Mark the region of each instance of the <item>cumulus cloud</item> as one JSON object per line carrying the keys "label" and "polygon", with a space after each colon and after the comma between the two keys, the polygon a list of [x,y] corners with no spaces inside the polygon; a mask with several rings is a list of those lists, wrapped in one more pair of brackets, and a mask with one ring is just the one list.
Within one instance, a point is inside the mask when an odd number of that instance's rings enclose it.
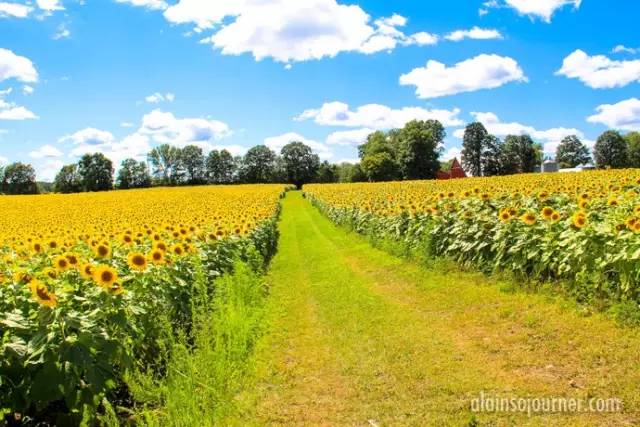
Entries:
{"label": "cumulus cloud", "polygon": [[640,99],[635,98],[631,98],[614,104],[607,104],[601,105],[596,108],[597,114],[591,116],[587,118],[587,122],[603,124],[610,128],[631,131],[640,131]]}
{"label": "cumulus cloud", "polygon": [[486,40],[493,39],[502,39],[503,37],[499,31],[495,29],[485,29],[475,26],[473,28],[466,30],[457,30],[450,33],[445,36],[445,39],[451,41],[461,41],[467,38],[472,39]]}
{"label": "cumulus cloud", "polygon": [[[585,137],[584,133],[578,129],[572,128],[557,127],[544,130],[539,130],[532,126],[526,125],[516,122],[502,122],[496,114],[491,112],[472,112],[471,114],[475,120],[482,123],[490,134],[500,137],[504,137],[508,135],[520,135],[529,134],[535,141],[540,141],[543,145],[545,153],[555,153],[557,147],[564,137],[571,135],[575,135],[582,139]],[[458,138],[463,138],[464,134],[464,128],[454,131],[454,136]]]}
{"label": "cumulus cloud", "polygon": [[441,155],[441,159],[444,161],[448,161],[454,159],[454,158],[461,159],[461,152],[460,148],[454,147],[452,147],[448,149]]}
{"label": "cumulus cloud", "polygon": [[578,49],[565,58],[561,69],[556,72],[556,75],[561,75],[570,78],[578,79],[586,85],[592,88],[599,89],[621,87],[625,86],[633,82],[640,82],[640,60],[635,60],[621,61],[613,60],[603,55],[590,56],[585,52]]}
{"label": "cumulus cloud", "polygon": [[59,0],[37,0],[37,4],[40,9],[50,12],[54,11],[63,10],[65,9]]}
{"label": "cumulus cloud", "polygon": [[23,56],[18,55],[8,49],[0,48],[0,82],[6,80],[13,78],[26,83],[33,83],[38,81],[38,74],[31,60]]}
{"label": "cumulus cloud", "polygon": [[528,81],[522,69],[514,59],[497,55],[482,54],[472,58],[458,63],[451,67],[437,61],[430,60],[425,67],[417,68],[400,77],[400,85],[416,85],[416,95],[421,99],[433,98],[485,89],[493,89],[511,82],[524,82]]}
{"label": "cumulus cloud", "polygon": [[155,110],[143,116],[141,128],[138,131],[138,133],[149,137],[154,141],[161,144],[166,143],[181,147],[192,144],[200,146],[209,150],[214,142],[231,135],[232,131],[226,123],[220,121],[203,118],[186,118],[182,119],[175,117],[172,113]]}
{"label": "cumulus cloud", "polygon": [[205,0],[181,0],[165,9],[164,16],[169,22],[175,24],[194,24],[196,34],[210,29],[214,33],[200,41],[211,45],[226,55],[237,55],[249,53],[257,60],[268,58],[285,63],[333,57],[342,52],[358,52],[367,54],[391,50],[400,45],[424,45],[437,43],[437,36],[424,32],[408,35],[399,29],[406,25],[407,19],[397,14],[371,21],[371,17],[357,5],[340,4],[335,0],[298,0],[294,2],[286,0],[239,0],[231,2],[217,2]]}
{"label": "cumulus cloud", "polygon": [[20,120],[37,119],[38,117],[32,112],[24,107],[20,106],[10,102],[7,102],[0,97],[0,120]]}
{"label": "cumulus cloud", "polygon": [[67,27],[65,23],[59,25],[56,32],[52,37],[54,40],[58,40],[68,38],[71,36],[71,32]]}
{"label": "cumulus cloud", "polygon": [[283,147],[291,142],[301,142],[310,147],[322,160],[329,160],[333,155],[330,150],[325,144],[312,140],[308,139],[297,133],[290,132],[277,136],[265,138],[264,144],[271,149],[279,153]]}
{"label": "cumulus cloud", "polygon": [[345,131],[339,131],[331,133],[326,139],[326,143],[330,145],[355,146],[363,144],[366,140],[369,135],[375,131],[373,129],[365,128],[357,129]]}
{"label": "cumulus cloud", "polygon": [[612,49],[612,53],[621,53],[636,54],[640,52],[640,48],[633,48],[622,45],[617,45]]}
{"label": "cumulus cloud", "polygon": [[505,0],[501,1],[497,0],[488,0],[483,4],[483,8],[479,9],[479,14],[482,16],[488,13],[488,9],[493,8],[509,7],[515,10],[520,14],[529,16],[533,18],[537,17],[550,24],[553,15],[556,11],[566,6],[573,6],[575,10],[580,7],[582,0]]}
{"label": "cumulus cloud", "polygon": [[165,1],[161,0],[115,0],[119,3],[125,3],[130,4],[133,6],[144,7],[148,9],[155,10],[162,10],[167,9],[168,5]]}
{"label": "cumulus cloud", "polygon": [[387,129],[403,127],[408,122],[412,120],[426,120],[433,119],[438,120],[445,126],[457,126],[463,123],[459,116],[460,110],[456,108],[452,110],[436,109],[429,110],[419,107],[406,107],[398,109],[394,109],[384,105],[376,104],[369,104],[361,106],[352,111],[348,104],[340,102],[324,103],[320,108],[307,110],[295,118],[296,121],[311,120],[320,125],[333,126],[358,127],[374,129]]}
{"label": "cumulus cloud", "polygon": [[24,95],[29,95],[33,94],[35,90],[34,89],[33,87],[28,85],[24,85],[22,89],[23,96]]}
{"label": "cumulus cloud", "polygon": [[5,18],[9,17],[18,18],[27,18],[34,9],[30,6],[18,3],[0,2],[0,18]]}
{"label": "cumulus cloud", "polygon": [[157,104],[163,102],[173,102],[175,99],[175,95],[172,93],[168,93],[164,94],[157,92],[155,92],[155,93],[144,98],[147,103]]}
{"label": "cumulus cloud", "polygon": [[44,145],[36,150],[29,152],[29,156],[35,159],[54,158],[60,157],[64,154],[60,150],[55,147],[51,145]]}

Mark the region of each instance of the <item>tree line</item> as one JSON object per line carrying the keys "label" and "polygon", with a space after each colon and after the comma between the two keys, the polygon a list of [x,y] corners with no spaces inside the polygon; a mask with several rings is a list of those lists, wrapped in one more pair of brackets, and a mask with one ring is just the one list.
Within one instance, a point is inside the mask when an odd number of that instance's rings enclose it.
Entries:
{"label": "tree line", "polygon": [[[181,148],[166,144],[154,148],[148,153],[147,160],[125,159],[114,177],[114,163],[101,153],[86,154],[76,163],[63,166],[52,184],[36,182],[36,173],[31,165],[17,162],[0,168],[0,192],[8,194],[35,194],[48,191],[63,193],[184,185],[259,183],[290,183],[299,187],[308,182],[323,183],[435,179],[439,170],[449,168],[447,162],[439,162],[446,132],[438,120],[413,120],[400,129],[373,132],[358,146],[359,162],[336,164],[324,162],[305,144],[295,141],[288,144],[278,153],[263,145],[254,146],[243,156],[233,156],[228,150],[214,150],[206,154],[202,148],[191,144]],[[463,138],[462,167],[473,176],[490,176],[533,172],[543,159],[543,147],[527,135],[509,135],[502,140],[489,133],[481,122],[474,122],[466,126]],[[619,132],[609,130],[600,135],[593,149],[593,160],[598,168],[640,167],[640,132],[630,132],[623,136]],[[568,135],[557,147],[555,158],[561,168],[571,168],[592,161],[589,149],[576,135]]]}

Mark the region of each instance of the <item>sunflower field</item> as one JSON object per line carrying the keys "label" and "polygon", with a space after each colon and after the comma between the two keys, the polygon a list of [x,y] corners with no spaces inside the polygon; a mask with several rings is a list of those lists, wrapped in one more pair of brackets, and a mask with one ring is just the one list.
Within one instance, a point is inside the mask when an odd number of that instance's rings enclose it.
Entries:
{"label": "sunflower field", "polygon": [[640,302],[640,170],[609,170],[566,174],[530,174],[500,177],[431,181],[350,184],[308,185],[304,187],[305,195],[333,221],[377,240],[400,241],[405,251],[417,251],[429,257],[444,257],[485,272],[510,271],[519,277],[561,285],[583,300]]}
{"label": "sunflower field", "polygon": [[168,188],[71,195],[11,196],[0,197],[0,420],[6,415],[43,418],[42,414],[65,413],[88,419],[108,399],[121,394],[123,374],[133,369],[161,371],[161,359],[172,334],[187,334],[192,325],[193,306],[213,295],[216,278],[232,270],[235,262],[241,259],[259,271],[275,252],[278,235],[276,225],[280,199],[286,189],[284,185],[248,185],[223,187]]}

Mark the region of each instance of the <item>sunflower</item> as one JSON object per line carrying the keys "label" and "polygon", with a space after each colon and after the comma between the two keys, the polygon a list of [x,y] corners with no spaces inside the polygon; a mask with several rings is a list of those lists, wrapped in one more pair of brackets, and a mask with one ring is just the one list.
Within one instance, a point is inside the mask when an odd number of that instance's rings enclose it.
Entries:
{"label": "sunflower", "polygon": [[48,267],[44,269],[43,269],[42,273],[51,279],[55,279],[58,277],[58,273],[54,268]]}
{"label": "sunflower", "polygon": [[182,245],[178,244],[176,244],[172,246],[170,252],[174,254],[175,255],[180,256],[184,255],[185,251]]}
{"label": "sunflower", "polygon": [[164,256],[164,252],[158,249],[154,249],[147,255],[149,262],[150,262],[156,265],[160,265],[164,264],[165,260]]}
{"label": "sunflower", "polygon": [[100,258],[107,258],[111,256],[111,250],[110,246],[106,243],[101,243],[96,245],[95,250],[96,255]]}
{"label": "sunflower", "polygon": [[24,270],[18,270],[13,273],[13,279],[16,284],[26,284],[30,283],[33,279],[33,275],[30,273]]}
{"label": "sunflower", "polygon": [[65,256],[67,259],[71,268],[78,268],[78,267],[80,263],[79,259],[77,255],[72,253],[66,253]]}
{"label": "sunflower", "polygon": [[541,216],[546,220],[551,220],[555,211],[553,208],[549,207],[544,207],[541,212]]}
{"label": "sunflower", "polygon": [[120,295],[124,293],[124,289],[122,285],[120,283],[116,282],[111,285],[105,288],[110,294],[115,295]]}
{"label": "sunflower", "polygon": [[133,252],[128,255],[128,264],[131,269],[138,271],[142,271],[146,270],[147,266],[147,258],[141,253],[137,252]]}
{"label": "sunflower", "polygon": [[118,279],[118,274],[116,270],[109,266],[101,265],[94,270],[93,278],[101,287],[107,288],[114,284]]}
{"label": "sunflower", "polygon": [[89,263],[86,263],[82,265],[80,269],[80,273],[83,278],[88,280],[93,278],[94,270],[95,268],[93,264]]}
{"label": "sunflower", "polygon": [[123,234],[121,237],[121,242],[126,245],[130,245],[133,244],[133,239],[131,235],[127,234]]}
{"label": "sunflower", "polygon": [[636,233],[640,233],[640,222],[637,222],[634,224],[633,231]]}
{"label": "sunflower", "polygon": [[59,272],[63,272],[69,270],[71,267],[71,263],[70,265],[69,261],[66,256],[62,255],[58,255],[60,256],[55,257],[53,263],[54,268]]}
{"label": "sunflower", "polygon": [[44,250],[44,249],[43,245],[39,242],[34,242],[31,247],[34,252],[40,254],[38,253],[42,253]]}
{"label": "sunflower", "polygon": [[499,218],[501,222],[508,222],[510,219],[511,221],[512,216],[509,210],[508,209],[504,209],[499,212]]}
{"label": "sunflower", "polygon": [[531,212],[528,212],[521,216],[521,221],[527,225],[533,225],[536,223],[537,219],[535,213]]}
{"label": "sunflower", "polygon": [[47,287],[44,284],[37,280],[33,280],[29,283],[29,287],[34,297],[38,303],[44,306],[51,308],[56,307],[57,301],[56,297],[54,293],[49,291]]}
{"label": "sunflower", "polygon": [[581,229],[585,227],[587,223],[587,219],[585,214],[582,212],[576,212],[572,217],[572,222],[575,227]]}
{"label": "sunflower", "polygon": [[162,241],[157,241],[153,246],[153,248],[159,250],[163,252],[167,252],[168,248],[166,244]]}
{"label": "sunflower", "polygon": [[613,198],[612,198],[608,200],[607,204],[610,206],[614,206],[614,207],[619,205],[619,201],[617,199]]}

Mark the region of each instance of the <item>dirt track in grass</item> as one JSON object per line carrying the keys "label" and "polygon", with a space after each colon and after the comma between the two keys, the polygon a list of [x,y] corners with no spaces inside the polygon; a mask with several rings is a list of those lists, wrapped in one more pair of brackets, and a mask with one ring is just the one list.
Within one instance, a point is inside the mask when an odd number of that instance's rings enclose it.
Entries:
{"label": "dirt track in grass", "polygon": [[[284,198],[279,251],[268,274],[271,291],[265,333],[255,350],[254,373],[238,397],[240,411],[226,424],[245,425],[352,425],[356,426],[571,425],[640,425],[640,330],[620,327],[601,316],[582,317],[575,309],[541,295],[505,292],[491,279],[470,273],[433,271],[371,247],[363,238],[335,227],[296,191]],[[542,414],[473,412],[471,402],[480,395],[523,398],[566,397],[580,399],[584,412]],[[623,412],[597,413],[588,411],[589,399],[620,398],[623,402]]]}

